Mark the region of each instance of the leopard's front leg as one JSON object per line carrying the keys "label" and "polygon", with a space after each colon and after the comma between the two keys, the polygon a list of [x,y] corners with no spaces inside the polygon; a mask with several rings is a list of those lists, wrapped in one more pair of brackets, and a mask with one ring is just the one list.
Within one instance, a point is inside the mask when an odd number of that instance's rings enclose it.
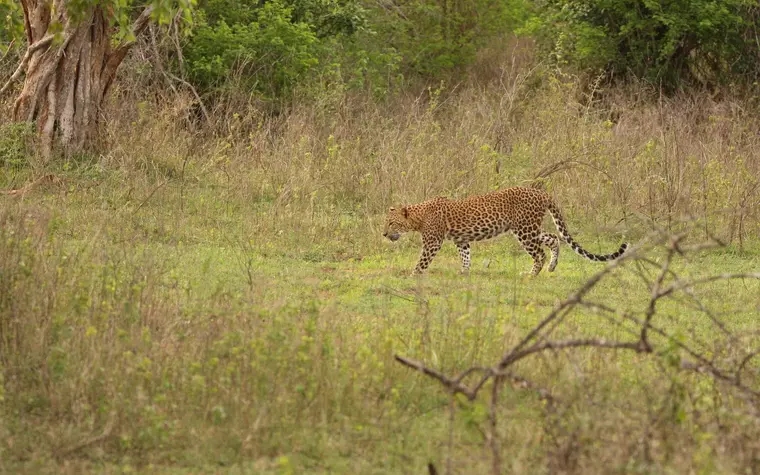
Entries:
{"label": "leopard's front leg", "polygon": [[471,262],[470,247],[469,243],[456,243],[462,266],[461,272],[466,274],[469,270]]}
{"label": "leopard's front leg", "polygon": [[413,272],[414,275],[423,273],[428,267],[437,253],[438,253],[441,247],[443,239],[432,233],[423,232],[422,235],[423,248],[418,263]]}

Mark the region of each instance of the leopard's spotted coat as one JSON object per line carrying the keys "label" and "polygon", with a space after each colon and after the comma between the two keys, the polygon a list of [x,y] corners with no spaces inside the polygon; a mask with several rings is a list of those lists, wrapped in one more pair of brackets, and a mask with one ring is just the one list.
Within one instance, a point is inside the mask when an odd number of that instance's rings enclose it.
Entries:
{"label": "leopard's spotted coat", "polygon": [[441,196],[421,203],[389,209],[383,235],[392,241],[397,240],[402,232],[417,231],[422,234],[423,249],[414,273],[420,273],[426,270],[446,239],[453,241],[456,245],[462,262],[462,270],[467,271],[470,266],[470,243],[495,237],[506,232],[512,232],[525,250],[533,259],[534,263],[530,273],[536,276],[544,266],[545,258],[543,246],[550,248],[551,256],[548,271],[553,271],[557,265],[560,241],[557,235],[541,231],[543,216],[548,210],[562,239],[578,254],[592,261],[607,261],[615,259],[622,255],[629,246],[624,242],[615,253],[604,255],[590,253],[575,242],[569,233],[558,206],[548,194],[540,189],[525,187],[513,187],[481,195],[473,196],[460,200],[451,200]]}

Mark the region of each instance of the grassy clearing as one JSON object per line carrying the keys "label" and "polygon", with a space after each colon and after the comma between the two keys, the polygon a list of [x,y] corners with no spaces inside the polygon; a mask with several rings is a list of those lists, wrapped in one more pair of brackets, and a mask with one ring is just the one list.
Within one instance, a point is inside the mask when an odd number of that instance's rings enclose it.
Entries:
{"label": "grassy clearing", "polygon": [[[518,275],[530,267],[530,260],[510,237],[474,246],[473,273],[461,277],[454,246],[445,247],[426,278],[407,277],[417,258],[419,240],[409,236],[395,246],[380,240],[381,216],[365,217],[332,208],[287,216],[300,232],[275,219],[265,223],[243,203],[227,204],[199,186],[184,190],[187,213],[166,210],[179,192],[171,187],[127,206],[114,206],[112,197],[124,192],[107,181],[88,190],[56,191],[5,201],[3,209],[3,261],[4,429],[1,459],[6,470],[23,472],[146,469],[175,472],[235,466],[247,473],[357,472],[362,473],[419,473],[429,459],[441,463],[449,430],[448,398],[434,383],[392,362],[394,353],[420,359],[449,372],[495,360],[556,304],[600,268],[564,249],[557,273],[530,280]],[[534,361],[519,368],[527,376],[569,399],[572,416],[553,422],[536,396],[520,390],[505,394],[503,451],[513,471],[552,470],[551,432],[581,434],[585,441],[578,450],[579,466],[627,470],[625,463],[641,463],[634,438],[643,431],[644,409],[672,403],[672,383],[650,359],[622,354],[612,358],[587,349],[571,357]],[[654,439],[672,445],[657,462],[675,466],[733,468],[733,462],[720,456],[724,439],[707,427],[705,441],[694,435],[698,422],[691,415]],[[718,283],[700,290],[735,329],[754,329],[760,289],[756,281],[739,284]],[[486,471],[482,449],[483,403],[462,403],[454,427],[453,460],[458,471]],[[708,253],[678,266],[694,275],[757,269],[757,251]],[[634,308],[647,298],[634,274],[624,270],[595,290],[594,297]],[[595,316],[580,313],[566,323],[559,334],[619,336],[619,332]],[[696,314],[674,303],[663,311],[675,326],[687,322]],[[616,244],[579,229],[578,238],[593,250],[612,249]],[[685,325],[709,346],[711,327],[704,319]]]}
{"label": "grassy clearing", "polygon": [[[1,189],[15,188],[44,171],[61,179],[19,196],[0,196],[0,418],[0,470],[22,473],[127,472],[206,473],[421,473],[429,460],[460,473],[485,473],[491,468],[484,442],[488,416],[486,400],[455,400],[456,417],[450,418],[451,401],[438,384],[393,362],[394,353],[421,360],[449,374],[495,361],[561,301],[601,268],[563,248],[557,272],[524,279],[531,262],[510,236],[473,245],[473,272],[461,277],[454,247],[447,244],[424,278],[409,278],[419,251],[419,237],[407,236],[394,245],[381,240],[383,212],[389,205],[438,195],[459,196],[524,182],[545,165],[582,154],[585,164],[551,176],[548,187],[558,198],[577,240],[594,253],[614,250],[622,237],[637,242],[655,225],[678,229],[686,216],[697,219],[690,243],[712,232],[730,243],[728,247],[681,257],[674,266],[683,276],[700,277],[726,272],[754,271],[760,267],[756,200],[757,138],[742,125],[743,116],[719,115],[715,121],[686,101],[654,108],[632,103],[616,127],[590,109],[579,111],[571,84],[551,83],[537,93],[518,82],[506,89],[467,88],[454,94],[437,93],[385,106],[330,104],[323,110],[295,110],[279,122],[240,115],[222,136],[198,138],[177,125],[170,108],[152,110],[144,105],[111,124],[109,154],[23,170],[7,167],[0,174]],[[534,391],[508,387],[501,396],[498,433],[505,470],[516,473],[738,473],[758,467],[760,429],[750,403],[706,375],[683,373],[668,363],[680,352],[672,348],[657,357],[586,349],[525,360],[513,369],[561,398],[561,408],[551,412]],[[657,322],[717,361],[730,361],[757,349],[758,281],[714,282],[694,290],[697,296],[738,338],[727,338],[694,302],[680,295],[661,303]],[[639,313],[647,303],[646,271],[633,265],[617,270],[592,291],[590,299]],[[631,327],[615,326],[592,311],[579,309],[554,331],[558,337],[625,337]],[[663,251],[651,248],[646,255],[660,261]],[[753,359],[745,369],[749,376],[758,369]],[[700,136],[703,154],[690,146]]]}

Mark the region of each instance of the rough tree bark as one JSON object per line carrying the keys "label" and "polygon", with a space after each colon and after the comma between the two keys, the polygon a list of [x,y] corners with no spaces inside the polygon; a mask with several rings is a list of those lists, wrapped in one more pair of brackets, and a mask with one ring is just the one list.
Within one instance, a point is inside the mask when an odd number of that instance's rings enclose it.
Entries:
{"label": "rough tree bark", "polygon": [[[114,44],[115,29],[108,8],[98,5],[78,13],[75,22],[67,10],[67,0],[21,0],[28,47],[21,62],[9,81],[0,89],[0,95],[25,72],[23,88],[14,105],[13,118],[17,121],[35,122],[39,133],[44,154],[49,157],[54,145],[59,145],[66,154],[84,150],[97,136],[103,102],[115,77],[117,69],[135,41],[125,41]],[[147,5],[132,26],[133,38],[140,34],[150,22],[153,6]],[[63,31],[57,38],[51,31],[61,24]]]}

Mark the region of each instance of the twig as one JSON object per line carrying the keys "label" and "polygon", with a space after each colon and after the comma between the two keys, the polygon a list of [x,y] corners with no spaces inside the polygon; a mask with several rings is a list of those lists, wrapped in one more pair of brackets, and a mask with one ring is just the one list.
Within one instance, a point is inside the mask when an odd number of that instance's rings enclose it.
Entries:
{"label": "twig", "polygon": [[117,417],[116,411],[111,411],[108,419],[102,431],[99,435],[93,436],[72,446],[62,450],[56,454],[59,457],[64,457],[89,446],[104,441],[110,436],[113,431]]}
{"label": "twig", "polygon": [[165,181],[161,183],[155,187],[154,188],[145,199],[140,202],[133,212],[133,214],[136,214],[152,197],[156,192],[167,184],[168,184],[170,180],[165,180]]}
{"label": "twig", "polygon": [[26,68],[27,65],[33,54],[40,49],[49,46],[55,35],[49,34],[28,47],[21,61],[16,69],[0,90],[0,95],[4,94],[15,81],[19,78]]}
{"label": "twig", "polygon": [[190,90],[199,106],[206,122],[209,126],[211,123],[211,119],[209,113],[195,87],[187,81],[173,74],[164,68],[161,63],[159,51],[156,43],[155,34],[152,28],[150,30],[151,42],[153,47],[155,58],[155,64],[157,68],[167,80],[167,82],[172,90],[177,94],[177,91],[171,81],[175,81],[181,84]]}
{"label": "twig", "polygon": [[0,190],[0,194],[4,195],[13,196],[23,196],[30,191],[35,188],[39,186],[44,182],[48,182],[54,184],[58,184],[62,183],[62,180],[54,174],[48,174],[42,176],[27,184],[18,189],[6,190]]}
{"label": "twig", "polygon": [[617,260],[608,265],[602,270],[598,272],[588,280],[577,290],[561,303],[546,317],[537,325],[513,348],[508,352],[504,356],[498,365],[498,369],[504,369],[512,363],[512,357],[539,334],[548,324],[562,315],[576,305],[581,302],[582,297],[598,284],[600,280],[611,272],[627,260],[632,258],[638,254],[633,249],[624,254]]}
{"label": "twig", "polygon": [[534,391],[538,394],[540,399],[545,401],[553,406],[558,400],[558,398],[545,388],[539,386],[525,378],[514,374],[508,371],[497,374],[508,379],[514,384],[524,389],[530,389]]}
{"label": "twig", "polygon": [[[760,350],[753,350],[730,369],[719,368],[719,356],[712,356],[713,348],[710,353],[700,351],[694,346],[705,345],[695,338],[686,342],[654,321],[661,313],[658,309],[660,300],[675,297],[681,291],[695,304],[696,310],[707,315],[720,330],[719,334],[734,342],[739,340],[697,297],[693,289],[713,282],[740,279],[760,280],[760,273],[748,272],[725,273],[699,278],[683,279],[672,269],[677,257],[723,245],[720,241],[711,237],[707,242],[694,245],[683,245],[687,235],[669,235],[661,229],[652,234],[666,250],[664,262],[660,263],[641,255],[642,245],[638,246],[588,279],[582,286],[557,305],[549,314],[538,323],[492,367],[470,367],[455,377],[448,376],[442,372],[428,367],[422,362],[395,355],[396,360],[440,382],[453,397],[460,392],[472,402],[488,381],[492,381],[487,440],[492,456],[492,472],[501,473],[501,463],[497,431],[497,400],[504,381],[510,380],[520,387],[536,390],[542,398],[552,403],[556,400],[550,392],[511,372],[510,368],[519,361],[535,355],[544,355],[547,351],[568,350],[576,348],[597,348],[605,350],[625,350],[655,355],[661,363],[675,349],[684,353],[685,358],[678,358],[676,366],[681,370],[705,374],[734,388],[742,398],[754,407],[760,402],[760,391],[744,383],[741,376],[751,361],[760,354]],[[618,309],[605,303],[592,302],[584,300],[587,294],[616,268],[632,261],[636,264],[635,271],[649,289],[649,296],[643,309],[639,312]],[[633,340],[626,341],[596,337],[555,340],[549,339],[565,318],[578,304],[599,314],[633,336]],[[474,385],[468,386],[464,380],[477,373],[482,373]]]}
{"label": "twig", "polygon": [[679,242],[684,236],[682,235],[674,238],[669,247],[665,262],[657,278],[651,288],[651,297],[646,312],[644,323],[642,327],[640,336],[641,342],[651,350],[647,336],[648,329],[651,324],[651,321],[656,311],[656,305],[659,299],[664,296],[659,292],[665,278],[670,271],[670,266]]}
{"label": "twig", "polygon": [[682,360],[680,364],[681,369],[693,371],[700,373],[706,373],[711,375],[717,379],[731,384],[736,388],[748,395],[752,396],[753,398],[760,399],[760,391],[755,390],[739,382],[737,382],[735,377],[732,377],[724,373],[711,364],[696,364],[687,360]]}
{"label": "twig", "polygon": [[735,378],[736,384],[741,384],[741,373],[746,365],[750,362],[749,361],[759,354],[760,354],[760,350],[756,350],[746,355],[743,359],[736,371]]}
{"label": "twig", "polygon": [[441,382],[452,394],[461,393],[468,397],[469,400],[473,400],[476,395],[471,393],[471,391],[464,385],[456,381],[449,378],[439,371],[429,368],[422,363],[408,358],[397,355],[393,357],[399,362],[407,366],[423,373]]}
{"label": "twig", "polygon": [[708,283],[722,280],[745,279],[760,279],[760,273],[724,273],[690,281],[678,282],[673,284],[662,291],[661,295],[665,296],[677,291],[691,288]]}
{"label": "twig", "polygon": [[400,299],[405,300],[410,302],[428,304],[427,300],[422,298],[417,295],[410,297],[406,295],[400,291],[391,287],[387,285],[382,285],[382,286],[388,294]]}
{"label": "twig", "polygon": [[535,188],[542,188],[543,186],[544,180],[554,173],[572,168],[578,162],[568,159],[555,162],[548,165],[539,170],[533,177],[529,186]]}
{"label": "twig", "polygon": [[610,349],[625,349],[632,350],[639,353],[647,353],[652,351],[650,347],[642,340],[631,342],[623,342],[609,341],[602,339],[581,339],[577,340],[555,341],[548,341],[544,343],[538,343],[526,349],[513,353],[509,359],[503,362],[508,366],[528,356],[547,350],[553,350],[573,348],[590,347]]}
{"label": "twig", "polygon": [[14,43],[15,43],[15,39],[13,39],[8,45],[6,52],[3,55],[1,59],[0,57],[0,62],[5,61],[5,60],[10,54],[13,49]]}

